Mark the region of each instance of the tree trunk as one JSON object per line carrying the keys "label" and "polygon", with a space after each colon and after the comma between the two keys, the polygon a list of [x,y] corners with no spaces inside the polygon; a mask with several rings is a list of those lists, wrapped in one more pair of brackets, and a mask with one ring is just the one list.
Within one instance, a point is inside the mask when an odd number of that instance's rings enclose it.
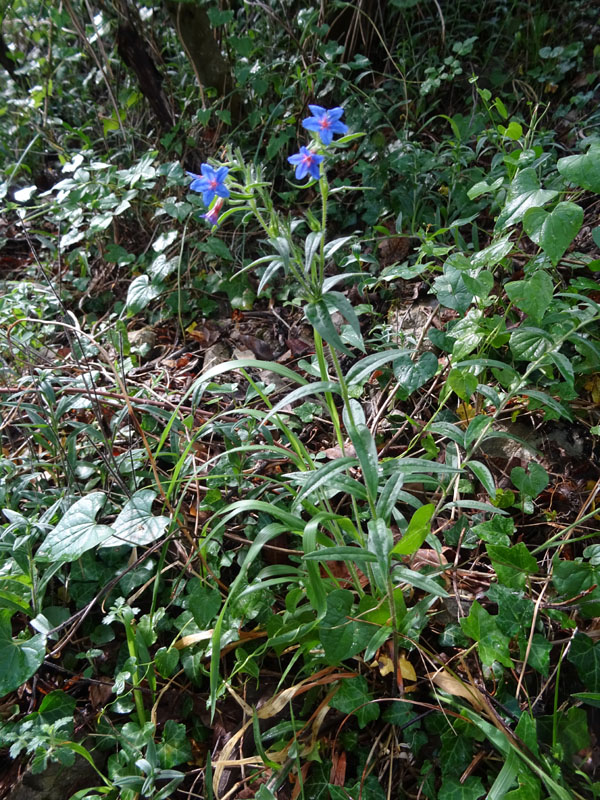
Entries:
{"label": "tree trunk", "polygon": [[233,84],[229,64],[222,54],[213,34],[208,15],[204,9],[195,3],[182,3],[171,0],[166,0],[166,6],[172,19],[175,28],[193,68],[200,87],[214,87],[220,97],[224,97],[233,89]]}
{"label": "tree trunk", "polygon": [[167,130],[171,128],[174,123],[173,112],[162,89],[162,76],[148,52],[146,42],[130,22],[123,22],[118,26],[117,39],[117,47],[120,57],[127,66],[135,72],[141,92],[147,99],[161,127]]}

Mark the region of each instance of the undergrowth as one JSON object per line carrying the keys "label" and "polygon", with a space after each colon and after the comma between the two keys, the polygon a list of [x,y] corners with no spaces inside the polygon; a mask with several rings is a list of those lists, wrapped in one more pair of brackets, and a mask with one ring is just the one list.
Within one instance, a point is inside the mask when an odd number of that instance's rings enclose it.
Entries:
{"label": "undergrowth", "polygon": [[[600,541],[598,533],[600,363],[598,61],[592,5],[572,3],[560,31],[551,29],[552,12],[523,3],[456,5],[452,12],[410,0],[297,9],[294,3],[203,5],[232,72],[231,95],[193,86],[194,77],[162,5],[127,11],[161,65],[174,125],[162,130],[111,45],[125,6],[47,8],[22,0],[6,12],[2,64],[9,79],[2,96],[1,357],[2,454],[0,460],[0,741],[8,778],[0,790],[7,797],[22,764],[34,774],[87,762],[91,773],[64,796],[87,798],[413,798],[436,800],[598,798],[597,727],[600,698]],[[165,23],[159,48],[151,22]]]}

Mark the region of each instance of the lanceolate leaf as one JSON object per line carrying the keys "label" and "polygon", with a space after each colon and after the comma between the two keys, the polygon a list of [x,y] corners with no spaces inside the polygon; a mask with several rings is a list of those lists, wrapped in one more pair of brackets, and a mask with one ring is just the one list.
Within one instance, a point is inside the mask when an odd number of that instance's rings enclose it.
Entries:
{"label": "lanceolate leaf", "polygon": [[337,310],[347,321],[350,325],[356,336],[358,348],[365,352],[365,348],[363,343],[359,320],[352,305],[345,295],[339,292],[331,291],[323,295],[323,299],[328,308]]}
{"label": "lanceolate leaf", "polygon": [[87,551],[99,545],[111,537],[114,533],[113,529],[107,525],[98,525],[95,520],[98,513],[105,503],[105,496],[103,492],[94,492],[73,504],[64,515],[58,524],[48,535],[36,555],[39,559],[70,562],[77,559]]}
{"label": "lanceolate leaf", "polygon": [[427,504],[416,510],[411,519],[407,529],[401,540],[395,545],[392,552],[397,555],[411,555],[418,550],[431,530],[430,521],[433,515],[435,508],[435,504]]}
{"label": "lanceolate leaf", "polygon": [[349,428],[350,437],[360,463],[366,488],[371,502],[374,504],[376,500],[379,477],[379,465],[377,451],[374,439],[370,431],[366,425],[357,425]]}
{"label": "lanceolate leaf", "polygon": [[352,355],[352,353],[342,340],[335,327],[331,319],[330,313],[325,301],[322,299],[316,302],[307,304],[305,308],[305,314],[308,321],[328,344],[346,355]]}

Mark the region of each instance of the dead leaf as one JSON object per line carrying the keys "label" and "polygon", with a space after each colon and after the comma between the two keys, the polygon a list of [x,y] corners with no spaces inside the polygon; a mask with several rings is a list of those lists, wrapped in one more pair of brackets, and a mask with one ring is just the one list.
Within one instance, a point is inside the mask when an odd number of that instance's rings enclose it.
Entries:
{"label": "dead leaf", "polygon": [[485,711],[487,706],[482,694],[475,686],[465,683],[458,678],[443,671],[438,671],[434,673],[428,673],[425,677],[429,678],[435,685],[443,691],[453,696],[460,697],[467,700],[477,711]]}

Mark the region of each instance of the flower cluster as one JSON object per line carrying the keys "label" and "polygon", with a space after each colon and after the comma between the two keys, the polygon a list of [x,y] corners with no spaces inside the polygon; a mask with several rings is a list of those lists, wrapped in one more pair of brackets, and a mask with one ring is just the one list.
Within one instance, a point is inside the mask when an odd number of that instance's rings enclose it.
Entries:
{"label": "flower cluster", "polygon": [[[223,166],[216,168],[204,162],[201,166],[201,174],[186,172],[192,179],[189,189],[201,193],[203,201],[209,210],[202,216],[212,225],[217,225],[225,199],[230,198],[230,192],[225,182],[230,168]],[[339,107],[327,109],[317,105],[308,105],[312,115],[301,122],[305,129],[317,134],[317,147],[319,141],[325,148],[332,143],[334,134],[346,134],[349,127],[340,121],[345,109]],[[295,166],[295,178],[301,180],[308,175],[315,180],[320,179],[320,165],[325,156],[303,145],[299,152],[289,157],[288,161]]]}
{"label": "flower cluster", "polygon": [[[307,118],[302,121],[302,126],[306,129],[316,133],[325,147],[332,143],[334,133],[344,134],[348,133],[348,127],[339,120],[345,111],[339,106],[329,110],[317,105],[308,105],[313,116]],[[299,152],[289,157],[288,161],[296,167],[295,176],[297,180],[301,180],[308,174],[315,180],[320,179],[320,164],[325,157],[306,147],[302,146]]]}

